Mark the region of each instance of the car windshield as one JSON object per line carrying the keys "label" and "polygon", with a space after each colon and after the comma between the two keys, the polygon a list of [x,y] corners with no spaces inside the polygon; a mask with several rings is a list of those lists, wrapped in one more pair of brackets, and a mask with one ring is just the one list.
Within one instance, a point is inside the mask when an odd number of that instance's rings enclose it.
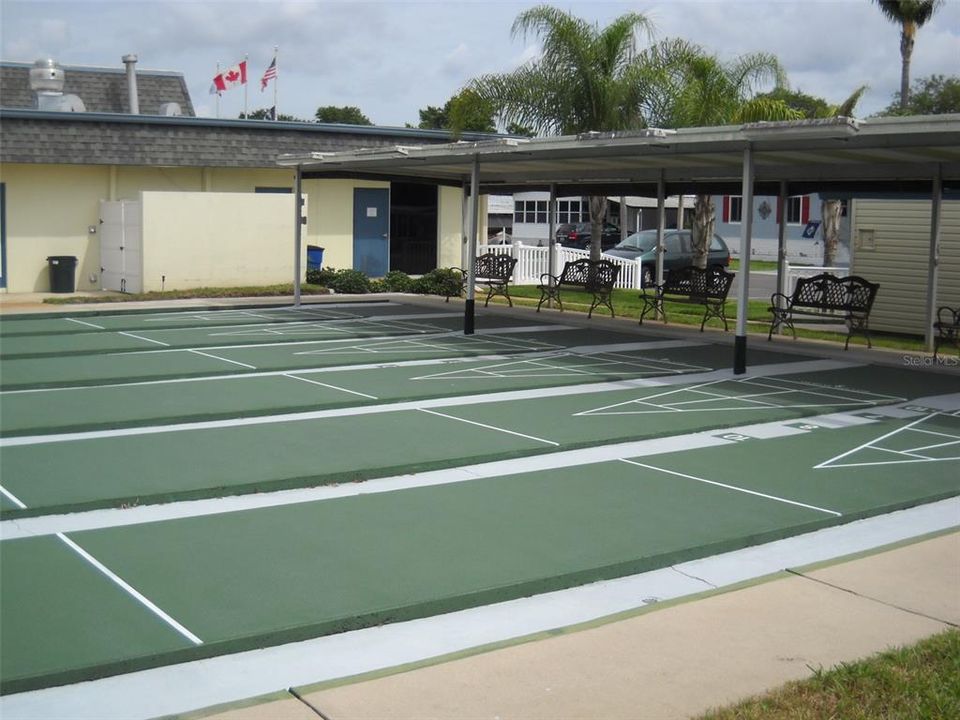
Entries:
{"label": "car windshield", "polygon": [[656,230],[648,230],[629,235],[629,236],[616,245],[616,248],[631,250],[649,251],[655,247],[657,238]]}

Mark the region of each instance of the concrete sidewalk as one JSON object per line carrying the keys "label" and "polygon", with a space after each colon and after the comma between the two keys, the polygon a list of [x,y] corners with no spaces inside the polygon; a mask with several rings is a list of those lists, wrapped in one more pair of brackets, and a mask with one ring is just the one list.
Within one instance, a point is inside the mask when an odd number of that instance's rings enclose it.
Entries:
{"label": "concrete sidewalk", "polygon": [[294,698],[237,709],[212,716],[218,720],[315,720],[319,715],[329,720],[450,718],[589,719],[622,718],[632,720],[686,718],[807,676],[815,669],[855,660],[897,645],[908,644],[960,624],[960,531],[844,562],[783,575],[766,582],[650,611],[630,618],[403,672],[313,692],[301,691],[303,701]]}

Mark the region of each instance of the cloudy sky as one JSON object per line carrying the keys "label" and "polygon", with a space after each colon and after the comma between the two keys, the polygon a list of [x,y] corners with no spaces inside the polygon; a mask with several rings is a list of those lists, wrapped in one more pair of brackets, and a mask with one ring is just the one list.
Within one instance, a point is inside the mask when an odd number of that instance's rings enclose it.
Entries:
{"label": "cloudy sky", "polygon": [[[272,105],[273,92],[260,93],[259,79],[279,45],[279,111],[309,119],[320,105],[357,105],[376,125],[418,124],[418,110],[429,105],[441,106],[471,78],[484,73],[508,71],[537,54],[534,39],[510,38],[512,20],[533,2],[381,0],[377,2],[290,0],[232,0],[225,2],[186,0],[105,2],[93,1],[1,0],[0,9],[2,60],[29,61],[52,56],[63,64],[122,67],[121,57],[129,52],[139,55],[139,68],[173,70],[184,74],[198,115],[216,115],[216,103],[208,91],[218,63],[225,68],[249,56],[249,109]],[[775,53],[787,69],[792,88],[838,102],[863,83],[871,86],[857,113],[863,117],[888,106],[900,82],[899,29],[887,20],[871,0],[651,0],[644,2],[560,2],[552,4],[600,25],[625,12],[641,11],[656,24],[656,39],[679,37],[698,43],[726,60],[747,52],[764,51]],[[933,20],[921,29],[913,59],[912,79],[934,74],[960,75],[960,0],[948,0]],[[235,117],[243,110],[244,91],[236,88],[222,95],[220,116]]]}

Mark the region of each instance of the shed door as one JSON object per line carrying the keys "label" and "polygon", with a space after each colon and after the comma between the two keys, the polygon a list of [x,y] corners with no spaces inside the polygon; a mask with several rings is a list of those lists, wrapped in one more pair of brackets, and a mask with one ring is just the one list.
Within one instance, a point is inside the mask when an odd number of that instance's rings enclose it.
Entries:
{"label": "shed door", "polygon": [[353,249],[354,255],[353,268],[362,271],[370,277],[383,277],[389,269],[389,189],[356,188],[354,192],[354,236]]}
{"label": "shed door", "polygon": [[142,213],[140,201],[122,200],[124,201],[100,201],[100,237],[101,289],[132,293],[142,292]]}

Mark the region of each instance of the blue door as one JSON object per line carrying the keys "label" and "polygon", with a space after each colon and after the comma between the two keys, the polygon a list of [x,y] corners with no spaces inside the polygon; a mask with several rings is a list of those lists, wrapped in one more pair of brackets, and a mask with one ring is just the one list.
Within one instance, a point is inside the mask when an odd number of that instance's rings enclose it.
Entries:
{"label": "blue door", "polygon": [[354,192],[354,238],[353,247],[354,255],[353,268],[364,272],[370,277],[383,277],[389,269],[389,189],[356,188]]}

